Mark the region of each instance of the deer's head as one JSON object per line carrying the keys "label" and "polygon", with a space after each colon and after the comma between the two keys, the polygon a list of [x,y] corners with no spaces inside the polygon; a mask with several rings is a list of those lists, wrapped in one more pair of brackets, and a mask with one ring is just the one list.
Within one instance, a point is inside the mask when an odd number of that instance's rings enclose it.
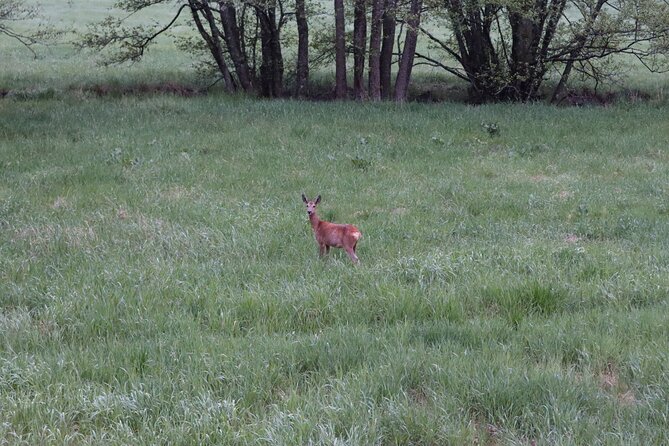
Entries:
{"label": "deer's head", "polygon": [[303,193],[302,195],[302,199],[306,206],[308,216],[309,215],[310,216],[316,212],[316,208],[319,203],[321,199],[320,195],[317,196],[316,200],[312,201],[307,199],[307,198]]}

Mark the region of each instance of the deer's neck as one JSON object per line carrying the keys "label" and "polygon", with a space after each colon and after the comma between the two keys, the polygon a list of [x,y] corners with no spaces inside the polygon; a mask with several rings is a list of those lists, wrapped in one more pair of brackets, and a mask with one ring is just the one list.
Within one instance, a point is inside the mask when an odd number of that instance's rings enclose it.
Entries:
{"label": "deer's neck", "polygon": [[316,213],[317,212],[315,212],[308,216],[313,230],[316,231],[320,222],[320,220]]}

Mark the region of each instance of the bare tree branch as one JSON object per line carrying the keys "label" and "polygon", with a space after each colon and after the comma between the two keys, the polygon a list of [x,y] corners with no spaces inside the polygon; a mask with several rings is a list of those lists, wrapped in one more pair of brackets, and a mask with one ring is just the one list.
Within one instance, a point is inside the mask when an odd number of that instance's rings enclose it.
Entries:
{"label": "bare tree branch", "polygon": [[419,52],[415,53],[416,58],[421,59],[427,61],[427,63],[423,63],[419,62],[414,65],[427,65],[441,68],[446,71],[465,81],[469,81],[469,79],[462,71],[452,67],[450,67],[437,60],[430,57]]}

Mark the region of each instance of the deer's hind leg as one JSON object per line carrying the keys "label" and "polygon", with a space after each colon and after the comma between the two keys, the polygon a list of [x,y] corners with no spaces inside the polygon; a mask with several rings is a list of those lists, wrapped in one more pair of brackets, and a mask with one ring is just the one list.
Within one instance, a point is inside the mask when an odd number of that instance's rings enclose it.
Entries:
{"label": "deer's hind leg", "polygon": [[354,247],[344,247],[345,250],[351,259],[354,263],[358,263],[360,261],[359,260],[355,252],[355,251]]}

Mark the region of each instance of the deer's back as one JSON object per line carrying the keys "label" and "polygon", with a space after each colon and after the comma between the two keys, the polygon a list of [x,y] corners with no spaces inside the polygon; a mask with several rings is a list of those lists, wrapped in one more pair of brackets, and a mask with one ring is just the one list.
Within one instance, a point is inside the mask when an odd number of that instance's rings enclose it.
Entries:
{"label": "deer's back", "polygon": [[315,235],[318,242],[328,246],[337,247],[354,244],[362,235],[361,231],[353,225],[347,224],[340,224],[321,221]]}

